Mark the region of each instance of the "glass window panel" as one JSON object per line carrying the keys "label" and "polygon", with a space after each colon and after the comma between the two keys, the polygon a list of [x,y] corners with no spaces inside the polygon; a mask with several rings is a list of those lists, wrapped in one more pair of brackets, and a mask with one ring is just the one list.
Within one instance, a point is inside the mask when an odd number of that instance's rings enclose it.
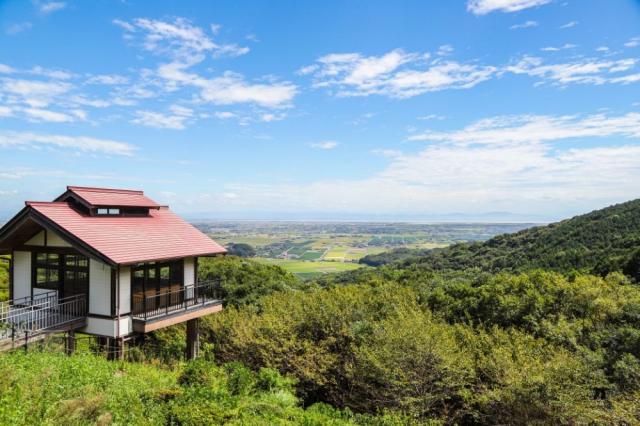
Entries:
{"label": "glass window panel", "polygon": [[152,267],[148,269],[148,278],[151,279],[155,279],[156,277],[156,271],[155,267]]}
{"label": "glass window panel", "polygon": [[37,268],[36,273],[36,283],[39,284],[47,282],[47,269],[43,268]]}
{"label": "glass window panel", "polygon": [[47,255],[44,253],[38,253],[37,256],[37,262],[40,263],[45,263],[47,259]]}
{"label": "glass window panel", "polygon": [[120,213],[120,209],[116,208],[112,208],[107,210],[110,215],[119,215]]}
{"label": "glass window panel", "polygon": [[48,265],[53,268],[53,267],[57,267],[59,264],[59,255],[57,254],[48,254]]}
{"label": "glass window panel", "polygon": [[171,268],[168,266],[164,266],[160,268],[160,278],[163,280],[169,280],[171,275]]}
{"label": "glass window panel", "polygon": [[87,280],[88,278],[88,274],[85,272],[79,272],[78,275],[78,280],[83,281]]}
{"label": "glass window panel", "polygon": [[104,208],[101,208],[97,209],[97,214],[100,215],[107,215],[109,213],[108,209]]}
{"label": "glass window panel", "polygon": [[49,269],[49,282],[50,282],[54,283],[59,281],[59,273],[57,269]]}
{"label": "glass window panel", "polygon": [[88,259],[83,257],[81,258],[80,258],[78,262],[78,266],[84,268],[88,267]]}

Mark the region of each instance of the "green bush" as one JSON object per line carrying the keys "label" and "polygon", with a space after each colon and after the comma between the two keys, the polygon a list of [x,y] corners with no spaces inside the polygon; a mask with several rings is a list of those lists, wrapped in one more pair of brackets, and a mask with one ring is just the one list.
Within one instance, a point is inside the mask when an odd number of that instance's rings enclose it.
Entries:
{"label": "green bush", "polygon": [[254,261],[233,256],[224,256],[226,257],[207,258],[200,259],[198,267],[199,281],[219,281],[224,291],[225,306],[238,306],[257,303],[260,298],[275,292],[296,288],[300,288],[302,284],[294,275],[275,265],[266,265]]}

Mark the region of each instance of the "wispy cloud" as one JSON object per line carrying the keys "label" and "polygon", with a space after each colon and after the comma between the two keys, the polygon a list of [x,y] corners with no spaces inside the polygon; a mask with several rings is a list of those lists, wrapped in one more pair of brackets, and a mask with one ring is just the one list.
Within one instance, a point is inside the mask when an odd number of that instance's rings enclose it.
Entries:
{"label": "wispy cloud", "polygon": [[578,25],[578,22],[576,21],[571,21],[559,27],[561,29],[567,29],[572,28]]}
{"label": "wispy cloud", "polygon": [[195,26],[187,19],[178,17],[171,21],[164,21],[142,18],[135,19],[131,21],[116,20],[112,22],[125,30],[127,39],[133,40],[137,34],[142,36],[141,44],[144,49],[154,53],[168,55],[179,58],[190,57],[195,54],[208,52],[217,55],[239,56],[249,52],[249,48],[238,46],[234,44],[218,44],[199,27]]}
{"label": "wispy cloud", "polygon": [[[424,137],[415,139],[427,142],[419,152],[405,153],[391,149],[375,150],[375,154],[389,158],[389,164],[370,178],[356,180],[340,179],[322,180],[303,185],[290,184],[274,185],[239,185],[224,189],[234,191],[244,200],[251,200],[249,207],[261,208],[277,198],[279,208],[301,211],[348,211],[357,205],[360,210],[390,213],[466,211],[472,203],[477,211],[509,210],[524,214],[539,208],[549,212],[549,204],[563,208],[582,208],[637,196],[637,183],[640,179],[640,114],[612,115],[595,114],[584,116],[528,116],[490,117],[449,132],[430,132]],[[564,148],[560,141],[589,137],[590,143],[584,147]]]}
{"label": "wispy cloud", "polygon": [[198,101],[220,105],[226,105],[247,103],[269,108],[287,107],[298,92],[296,86],[288,82],[279,82],[271,78],[258,82],[248,82],[241,74],[229,71],[213,77],[201,75],[195,68],[206,60],[205,54],[209,54],[214,58],[221,56],[239,56],[248,53],[250,49],[234,44],[218,44],[201,28],[181,17],[169,22],[141,18],[130,21],[115,20],[114,23],[124,29],[126,38],[133,41],[141,39],[140,45],[146,50],[156,54],[169,57],[170,61],[159,65],[154,75],[164,83],[163,90],[173,92],[181,88],[195,88],[198,92]]}
{"label": "wispy cloud", "polygon": [[26,104],[32,107],[45,107],[57,96],[67,93],[72,89],[72,85],[66,82],[33,80],[9,78],[2,78],[0,81],[0,92],[10,97],[12,102],[18,102]]}
{"label": "wispy cloud", "polygon": [[629,113],[621,116],[608,116],[604,114],[599,114],[582,117],[578,116],[551,116],[529,115],[504,116],[494,117],[478,121],[458,131],[450,132],[426,132],[412,136],[408,139],[415,141],[431,141],[448,142],[453,144],[466,146],[473,145],[509,145],[536,142],[546,142],[573,138],[604,137],[612,136],[634,138],[640,138],[640,113]]}
{"label": "wispy cloud", "polygon": [[446,61],[441,59],[431,60],[428,54],[409,53],[397,49],[380,56],[364,56],[358,53],[334,54],[326,55],[318,59],[316,64],[299,69],[299,73],[313,75],[313,87],[335,89],[338,96],[347,97],[355,96],[382,95],[397,98],[408,98],[428,92],[449,89],[459,89],[470,88],[492,77],[497,70],[495,67],[478,65],[471,63],[461,63],[454,61]]}
{"label": "wispy cloud", "polygon": [[113,85],[123,85],[129,83],[129,78],[121,75],[113,74],[106,74],[102,75],[95,75],[90,77],[86,80],[86,84],[92,84]]}
{"label": "wispy cloud", "polygon": [[511,30],[522,29],[537,27],[539,24],[537,21],[529,20],[519,24],[515,24],[511,26],[510,27]]}
{"label": "wispy cloud", "polygon": [[335,148],[339,145],[339,143],[335,141],[320,141],[322,142],[317,142],[311,143],[308,145],[312,148],[324,150],[331,150]]}
{"label": "wispy cloud", "polygon": [[37,6],[39,11],[44,14],[49,14],[63,9],[68,5],[64,2],[52,1],[54,2],[37,2]]}
{"label": "wispy cloud", "polygon": [[593,84],[598,85],[608,83],[629,83],[629,74],[622,74],[632,70],[636,65],[638,61],[633,58],[614,60],[608,60],[593,58],[580,59],[573,62],[547,64],[540,57],[525,56],[513,65],[505,67],[504,71],[516,74],[523,74],[539,78],[541,83],[548,82],[558,85],[579,84]]}
{"label": "wispy cloud", "polygon": [[181,130],[185,128],[185,124],[193,115],[193,110],[179,105],[174,105],[169,108],[170,112],[169,114],[149,111],[136,111],[136,117],[131,122],[136,124],[163,129]]}
{"label": "wispy cloud", "polygon": [[37,148],[49,147],[73,150],[79,152],[108,154],[126,156],[131,156],[135,151],[135,147],[129,144],[112,140],[81,136],[71,136],[25,132],[2,132],[0,135],[0,147],[26,147]]}
{"label": "wispy cloud", "polygon": [[22,22],[18,23],[15,23],[10,25],[5,28],[5,33],[12,36],[27,31],[32,28],[33,24],[30,22]]}
{"label": "wispy cloud", "polygon": [[539,50],[549,52],[554,52],[564,50],[577,48],[578,46],[574,44],[567,43],[561,46],[552,46],[544,47]]}
{"label": "wispy cloud", "polygon": [[476,15],[484,15],[495,11],[508,12],[516,12],[525,9],[543,5],[550,3],[552,0],[469,0],[467,4],[467,10]]}
{"label": "wispy cloud", "polygon": [[633,48],[639,46],[640,46],[640,36],[636,37],[634,37],[624,44],[625,47],[629,48]]}

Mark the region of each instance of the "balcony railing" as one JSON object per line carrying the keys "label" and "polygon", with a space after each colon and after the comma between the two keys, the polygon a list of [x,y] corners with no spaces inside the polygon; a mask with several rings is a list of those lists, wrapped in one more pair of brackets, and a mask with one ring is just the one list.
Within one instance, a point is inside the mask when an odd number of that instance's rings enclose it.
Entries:
{"label": "balcony railing", "polygon": [[13,340],[63,328],[67,325],[86,319],[87,310],[86,295],[80,294],[64,298],[58,298],[57,292],[53,291],[32,297],[17,299],[4,303],[0,308],[0,341],[9,338]]}
{"label": "balcony railing", "polygon": [[218,280],[217,281],[201,282],[194,285],[183,287],[177,290],[165,291],[158,294],[149,296],[139,295],[134,295],[133,299],[132,314],[134,319],[147,321],[148,320],[170,315],[200,307],[208,306],[222,303],[223,295],[223,291]]}

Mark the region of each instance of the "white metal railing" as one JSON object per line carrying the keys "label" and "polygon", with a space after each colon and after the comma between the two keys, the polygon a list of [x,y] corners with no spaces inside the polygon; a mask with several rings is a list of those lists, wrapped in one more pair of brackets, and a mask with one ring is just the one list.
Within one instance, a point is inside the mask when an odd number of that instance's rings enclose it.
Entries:
{"label": "white metal railing", "polygon": [[56,291],[55,295],[47,293],[28,298],[18,299],[3,303],[0,313],[0,340],[27,338],[57,328],[86,316],[86,295],[81,294],[59,299]]}

